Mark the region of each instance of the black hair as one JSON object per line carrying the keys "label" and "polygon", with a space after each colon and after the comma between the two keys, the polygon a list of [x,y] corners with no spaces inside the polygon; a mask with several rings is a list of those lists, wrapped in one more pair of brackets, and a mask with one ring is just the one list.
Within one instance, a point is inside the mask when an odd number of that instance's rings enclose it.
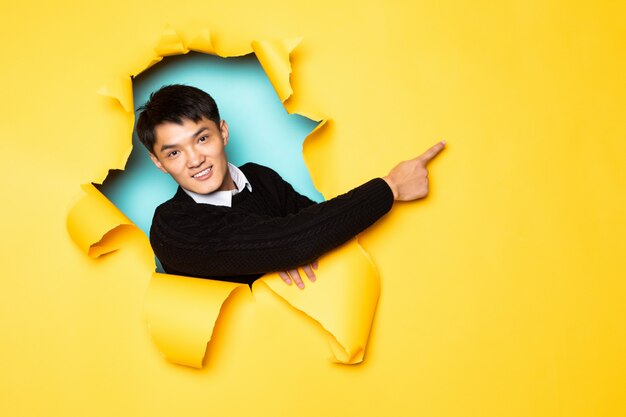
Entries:
{"label": "black hair", "polygon": [[156,139],[155,134],[155,129],[159,124],[170,122],[182,125],[185,118],[197,123],[203,117],[214,122],[219,126],[220,120],[219,110],[215,101],[209,94],[195,87],[178,84],[174,84],[162,87],[151,94],[148,101],[138,109],[140,113],[136,127],[137,134],[142,144],[152,153]]}

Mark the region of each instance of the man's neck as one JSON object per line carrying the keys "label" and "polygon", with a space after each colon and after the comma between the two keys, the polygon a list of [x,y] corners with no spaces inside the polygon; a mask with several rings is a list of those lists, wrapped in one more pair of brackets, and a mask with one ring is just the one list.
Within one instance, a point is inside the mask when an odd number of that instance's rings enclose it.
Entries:
{"label": "man's neck", "polygon": [[221,186],[215,191],[228,191],[233,190],[237,188],[231,176],[230,171],[231,170],[227,170],[226,175],[225,175]]}

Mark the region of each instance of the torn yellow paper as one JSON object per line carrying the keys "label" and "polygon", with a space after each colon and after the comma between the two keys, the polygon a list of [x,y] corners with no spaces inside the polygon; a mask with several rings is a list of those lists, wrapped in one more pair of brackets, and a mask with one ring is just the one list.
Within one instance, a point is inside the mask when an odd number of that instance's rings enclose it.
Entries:
{"label": "torn yellow paper", "polygon": [[188,45],[190,50],[201,52],[209,54],[217,54],[216,50],[211,40],[210,32],[208,29],[204,29],[197,34]]}
{"label": "torn yellow paper", "polygon": [[[107,84],[101,87],[98,91],[99,94],[108,97],[113,98],[120,106],[130,118],[128,120],[129,136],[132,137],[132,133],[134,122],[134,118],[132,81],[130,76],[120,76],[113,79]],[[120,169],[126,166],[126,162],[132,151],[132,141],[130,141],[122,152],[118,152],[118,162],[112,167],[109,169],[116,168]],[[98,183],[101,183],[106,177],[94,180]]]}
{"label": "torn yellow paper", "polygon": [[[379,295],[379,278],[369,258],[354,239],[338,250],[324,256],[318,281],[302,291],[293,286],[286,286],[276,274],[265,277],[253,285],[256,291],[269,291],[275,296],[281,297],[298,311],[321,325],[327,335],[336,362],[351,364],[362,361]],[[201,367],[208,343],[226,300],[237,291],[248,291],[248,286],[217,281],[155,273],[147,289],[145,304],[146,319],[154,342],[166,358],[172,362],[194,367]],[[91,256],[96,257],[116,250],[128,229],[135,226],[105,197],[90,184],[83,186],[86,195],[70,211],[67,221],[68,231],[80,248]],[[289,56],[302,38],[277,41],[253,41],[247,53],[254,51],[282,102],[291,96],[292,90],[289,79],[291,68]],[[156,55],[149,60],[148,67],[158,62],[165,56],[187,53],[191,49],[224,57],[241,55],[241,51],[217,50],[208,29],[182,36],[172,27],[166,26],[155,49]],[[131,77],[122,76],[100,90],[101,94],[117,99],[126,112],[131,126],[134,119]],[[123,163],[128,158],[132,135],[128,134],[129,148],[119,150]],[[316,136],[325,122],[322,122],[308,137]],[[184,38],[193,40],[186,45]],[[146,67],[134,73],[145,71]]]}
{"label": "torn yellow paper", "polygon": [[289,55],[300,42],[303,38],[295,38],[293,39],[274,41],[252,41],[252,47],[261,64],[280,99],[282,103],[289,98],[293,92],[289,80],[289,76],[292,70]]}
{"label": "torn yellow paper", "polygon": [[183,54],[187,53],[189,50],[185,45],[183,41],[179,35],[176,30],[169,26],[164,29],[159,42],[155,48],[156,53],[161,56],[167,56]]}
{"label": "torn yellow paper", "polygon": [[378,274],[371,261],[359,244],[354,239],[320,259],[320,266],[315,283],[306,282],[303,291],[295,285],[286,285],[276,273],[257,280],[253,285],[253,295],[265,286],[298,310],[320,324],[326,332],[334,357],[338,363],[353,364],[362,362],[380,292],[380,282]]}
{"label": "torn yellow paper", "polygon": [[110,236],[120,230],[119,227],[123,225],[131,225],[132,223],[122,212],[91,184],[86,184],[81,187],[85,194],[71,209],[68,215],[66,224],[70,235],[76,244],[86,253],[92,257],[98,257],[102,255],[118,249],[118,247],[108,246],[104,241],[105,236]]}
{"label": "torn yellow paper", "polygon": [[202,362],[216,322],[225,301],[238,288],[248,291],[247,285],[227,282],[154,273],[146,293],[145,306],[145,316],[151,336],[158,348],[169,361],[179,364],[198,368],[202,367]]}
{"label": "torn yellow paper", "polygon": [[133,105],[132,82],[130,76],[125,76],[123,77],[116,77],[107,84],[99,89],[98,93],[105,96],[111,97],[117,100],[126,112],[133,113]]}
{"label": "torn yellow paper", "polygon": [[147,63],[148,64],[144,63],[140,65],[134,69],[130,71],[129,71],[132,76],[135,77],[144,71],[155,65],[164,59],[163,58],[162,56],[152,56]]}
{"label": "torn yellow paper", "polygon": [[[331,130],[333,123],[332,119],[324,118],[313,130],[306,138],[303,144],[303,154],[307,167],[312,165],[319,161],[321,158],[311,151],[313,144],[319,141],[321,135],[326,133]],[[317,187],[319,189],[325,189],[319,186],[324,185],[331,181],[332,174],[330,174],[325,170],[309,170],[313,182]]]}

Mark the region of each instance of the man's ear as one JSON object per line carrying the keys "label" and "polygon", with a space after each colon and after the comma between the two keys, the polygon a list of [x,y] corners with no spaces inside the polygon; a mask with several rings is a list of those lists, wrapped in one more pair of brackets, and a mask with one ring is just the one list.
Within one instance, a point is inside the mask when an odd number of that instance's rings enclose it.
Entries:
{"label": "man's ear", "polygon": [[149,152],[149,155],[152,161],[156,166],[158,168],[159,168],[162,172],[167,173],[169,172],[163,167],[161,163],[155,155],[151,152]]}
{"label": "man's ear", "polygon": [[228,126],[225,120],[221,120],[220,123],[220,131],[223,138],[224,146],[225,146],[228,144],[229,136]]}

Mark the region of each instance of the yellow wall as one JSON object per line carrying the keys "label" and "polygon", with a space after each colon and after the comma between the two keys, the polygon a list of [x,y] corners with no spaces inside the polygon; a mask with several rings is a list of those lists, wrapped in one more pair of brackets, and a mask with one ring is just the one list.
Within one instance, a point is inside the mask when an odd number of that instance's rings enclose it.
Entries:
{"label": "yellow wall", "polygon": [[[392,411],[398,415],[441,416],[622,416],[626,414],[626,281],[625,252],[626,218],[626,44],[625,7],[618,2],[471,2],[277,1],[201,1],[11,2],[0,5],[1,81],[2,287],[0,294],[0,407],[6,416],[380,415]],[[66,213],[80,194],[80,184],[102,179],[108,168],[120,165],[119,145],[129,142],[128,125],[112,101],[95,93],[113,77],[134,73],[149,61],[166,23],[184,33],[209,28],[218,47],[247,51],[252,40],[305,37],[292,56],[294,96],[286,104],[290,110],[321,113],[334,119],[332,125],[304,148],[316,187],[328,197],[388,171],[397,161],[416,155],[443,138],[449,147],[430,165],[431,195],[421,202],[402,204],[360,240],[381,271],[381,296],[364,363],[353,366],[331,364],[325,339],[303,318],[272,298],[232,312],[228,328],[217,326],[219,338],[201,371],[166,363],[151,340],[144,321],[143,305],[152,259],[148,241],[139,231],[131,233],[121,250],[95,260],[87,257],[71,240],[65,226]]]}

